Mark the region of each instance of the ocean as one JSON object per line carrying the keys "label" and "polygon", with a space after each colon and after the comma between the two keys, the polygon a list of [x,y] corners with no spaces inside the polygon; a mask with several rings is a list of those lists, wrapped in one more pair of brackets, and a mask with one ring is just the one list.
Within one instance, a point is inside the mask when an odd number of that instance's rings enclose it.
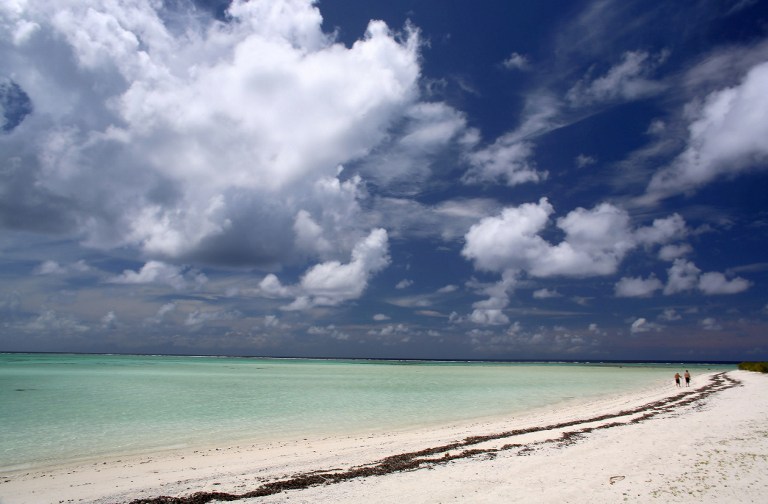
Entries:
{"label": "ocean", "polygon": [[695,374],[712,369],[735,369],[733,365],[578,363],[529,363],[339,360],[164,356],[39,354],[0,354],[0,472],[155,452],[161,450],[330,435],[375,432],[450,423],[524,412],[529,410],[657,386],[664,381],[673,386],[672,374],[685,368]]}

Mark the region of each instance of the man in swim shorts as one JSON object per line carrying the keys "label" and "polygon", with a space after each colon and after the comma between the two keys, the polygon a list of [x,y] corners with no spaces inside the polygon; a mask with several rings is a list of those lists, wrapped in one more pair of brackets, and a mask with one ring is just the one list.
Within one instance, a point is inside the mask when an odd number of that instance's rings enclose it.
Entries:
{"label": "man in swim shorts", "polygon": [[681,386],[680,383],[681,374],[677,373],[674,375],[676,386],[679,387]]}
{"label": "man in swim shorts", "polygon": [[691,377],[689,371],[687,370],[686,369],[684,375],[686,386],[687,387],[689,387]]}

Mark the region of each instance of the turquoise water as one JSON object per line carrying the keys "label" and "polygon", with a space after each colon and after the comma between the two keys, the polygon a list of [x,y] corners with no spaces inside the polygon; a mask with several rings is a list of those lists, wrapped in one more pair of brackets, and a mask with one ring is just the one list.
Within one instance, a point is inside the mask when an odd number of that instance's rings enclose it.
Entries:
{"label": "turquoise water", "polygon": [[[88,355],[0,354],[0,471],[68,462],[98,457],[144,453],[163,449],[343,433],[357,433],[438,424],[519,412],[576,398],[588,398],[648,387],[661,380],[672,383],[671,376],[682,365],[602,365],[258,359],[241,358]],[[698,367],[686,365],[695,375]]]}

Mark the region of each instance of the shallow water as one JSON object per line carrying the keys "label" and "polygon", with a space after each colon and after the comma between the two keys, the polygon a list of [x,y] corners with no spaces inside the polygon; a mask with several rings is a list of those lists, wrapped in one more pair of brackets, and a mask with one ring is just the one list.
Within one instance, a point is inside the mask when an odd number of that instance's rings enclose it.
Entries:
{"label": "shallow water", "polygon": [[[628,365],[371,361],[149,356],[18,354],[0,354],[0,471],[100,457],[144,453],[169,448],[343,433],[366,432],[447,423],[529,410],[573,399],[586,399],[645,388],[670,378],[682,365]],[[695,374],[702,369],[733,369],[733,366],[686,366]]]}

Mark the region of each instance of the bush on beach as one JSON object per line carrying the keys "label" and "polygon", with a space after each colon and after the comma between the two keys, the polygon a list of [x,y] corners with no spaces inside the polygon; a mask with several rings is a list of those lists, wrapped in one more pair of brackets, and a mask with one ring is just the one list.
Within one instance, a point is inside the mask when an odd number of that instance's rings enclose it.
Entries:
{"label": "bush on beach", "polygon": [[768,362],[743,362],[738,365],[739,370],[756,371],[754,372],[768,373]]}

